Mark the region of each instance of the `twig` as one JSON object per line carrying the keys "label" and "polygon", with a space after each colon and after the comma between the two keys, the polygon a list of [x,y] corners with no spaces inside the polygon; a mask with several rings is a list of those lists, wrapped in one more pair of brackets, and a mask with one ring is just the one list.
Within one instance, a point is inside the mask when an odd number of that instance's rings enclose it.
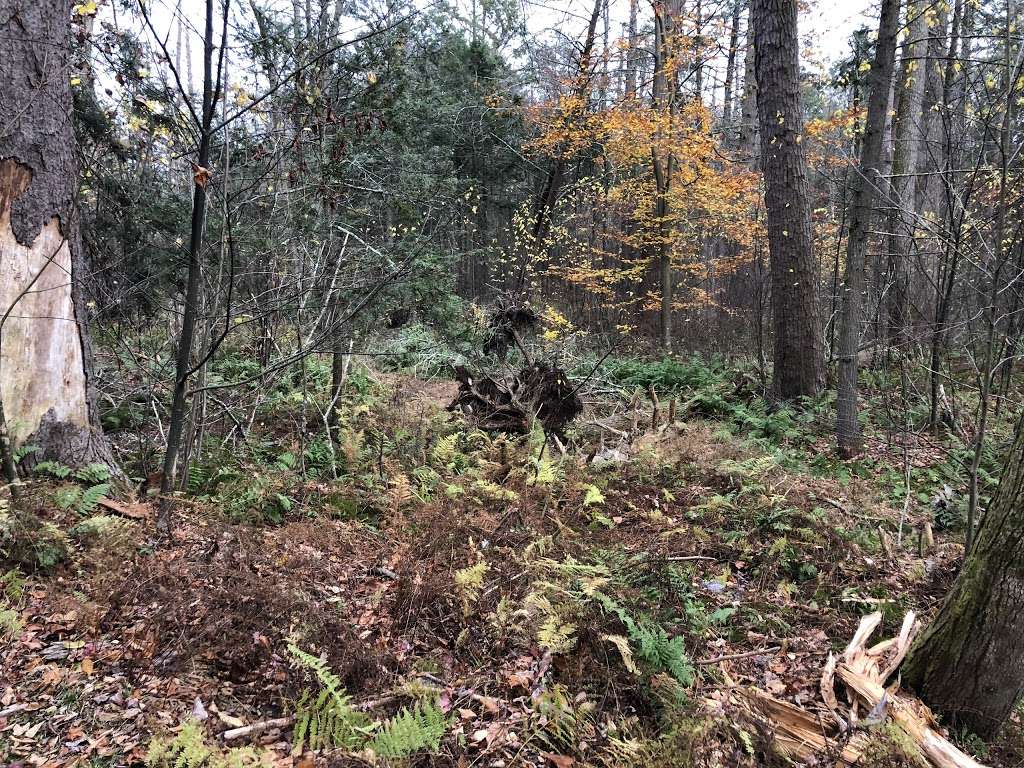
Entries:
{"label": "twig", "polygon": [[712,556],[693,555],[689,556],[668,556],[663,559],[669,562],[696,561],[715,561],[720,559]]}
{"label": "twig", "polygon": [[284,728],[292,725],[295,721],[295,717],[283,717],[263,721],[225,731],[221,734],[221,738],[225,741],[235,740],[276,728]]}
{"label": "twig", "polygon": [[762,655],[778,652],[782,646],[775,646],[769,648],[756,650],[742,653],[725,655],[707,659],[697,660],[692,663],[696,666],[712,665],[720,662],[745,658],[753,656]]}

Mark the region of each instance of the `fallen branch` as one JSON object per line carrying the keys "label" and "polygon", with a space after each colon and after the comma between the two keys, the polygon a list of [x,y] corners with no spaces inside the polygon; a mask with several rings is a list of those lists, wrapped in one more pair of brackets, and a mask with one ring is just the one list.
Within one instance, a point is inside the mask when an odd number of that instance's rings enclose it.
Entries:
{"label": "fallen branch", "polygon": [[692,663],[696,666],[713,665],[721,662],[745,658],[760,655],[765,655],[778,652],[782,646],[774,646],[768,648],[755,650],[747,652],[724,655],[712,658],[693,661]]}
{"label": "fallen branch", "polygon": [[221,734],[221,738],[225,741],[231,741],[262,733],[269,730],[277,728],[285,728],[291,726],[295,721],[295,717],[283,717],[263,721],[225,731]]}

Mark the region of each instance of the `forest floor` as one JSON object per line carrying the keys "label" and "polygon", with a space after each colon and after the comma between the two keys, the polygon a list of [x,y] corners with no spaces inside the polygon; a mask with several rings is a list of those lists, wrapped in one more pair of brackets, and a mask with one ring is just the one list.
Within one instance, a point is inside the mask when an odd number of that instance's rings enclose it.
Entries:
{"label": "forest floor", "polygon": [[[265,763],[282,766],[371,765],[375,757],[365,749],[295,749],[291,719],[312,679],[288,644],[324,658],[370,724],[430,698],[446,716],[434,754],[417,753],[400,764],[471,766],[763,765],[772,762],[766,734],[730,715],[729,686],[748,684],[802,707],[818,707],[820,674],[829,653],[842,651],[864,613],[883,611],[882,638],[896,634],[907,609],[928,616],[948,588],[962,553],[959,534],[942,535],[922,557],[917,536],[926,518],[917,504],[906,511],[874,476],[817,474],[691,413],[612,451],[630,418],[620,404],[589,416],[579,450],[564,455],[535,436],[514,440],[484,435],[443,410],[455,391],[452,383],[378,374],[378,383],[346,405],[345,475],[338,480],[296,465],[295,455],[312,456],[295,434],[266,435],[288,457],[238,460],[238,471],[180,504],[171,542],[154,539],[151,497],[114,509],[83,502],[59,503],[72,480],[32,481],[29,498],[67,553],[55,567],[4,579],[11,628],[0,649],[0,764],[116,766],[145,762],[153,736],[173,737],[190,718],[197,721],[216,758],[247,759],[234,745],[256,744]],[[1010,764],[1017,759],[1014,735],[984,756],[987,763]],[[874,764],[914,764],[891,743]],[[254,732],[225,742],[224,732],[255,724]],[[809,458],[828,449],[825,439],[801,448]]]}

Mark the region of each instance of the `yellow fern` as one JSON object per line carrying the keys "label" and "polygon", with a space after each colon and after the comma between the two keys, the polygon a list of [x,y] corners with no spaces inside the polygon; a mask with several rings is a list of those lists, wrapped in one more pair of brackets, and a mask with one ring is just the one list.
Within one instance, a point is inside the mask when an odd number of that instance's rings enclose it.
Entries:
{"label": "yellow fern", "polygon": [[489,568],[486,562],[482,561],[474,565],[455,572],[454,579],[462,601],[464,615],[468,615],[472,606],[477,600],[483,585],[484,578]]}

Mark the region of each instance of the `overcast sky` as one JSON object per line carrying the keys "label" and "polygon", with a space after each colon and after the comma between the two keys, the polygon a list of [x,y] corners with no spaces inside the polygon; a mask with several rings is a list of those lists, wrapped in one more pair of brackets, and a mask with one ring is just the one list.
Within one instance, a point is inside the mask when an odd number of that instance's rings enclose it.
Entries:
{"label": "overcast sky", "polygon": [[[847,41],[853,30],[862,25],[874,26],[878,22],[874,19],[876,0],[809,0],[800,16],[801,40],[810,44],[803,47],[802,54],[806,65],[812,68],[826,67],[849,52]],[[594,0],[520,0],[531,41],[553,35],[581,38]],[[147,0],[147,6],[157,32],[173,52],[177,44],[176,9],[180,9],[178,16],[184,19],[186,34],[190,32],[194,85],[201,77],[201,47],[199,31],[203,25],[204,0]],[[610,34],[613,39],[621,37],[629,12],[629,0],[610,0]],[[341,38],[352,37],[367,29],[355,20],[342,24]],[[111,0],[100,0],[99,18],[109,21],[112,17]],[[232,2],[233,14],[251,12],[247,2]],[[650,16],[650,0],[640,0],[642,18]],[[271,0],[284,9],[291,9],[290,0]],[[453,0],[467,10],[473,0]],[[435,4],[436,0],[420,0],[417,4],[424,7]],[[715,0],[706,0],[704,8],[715,7]],[[125,16],[121,14],[120,23],[125,23]]]}

